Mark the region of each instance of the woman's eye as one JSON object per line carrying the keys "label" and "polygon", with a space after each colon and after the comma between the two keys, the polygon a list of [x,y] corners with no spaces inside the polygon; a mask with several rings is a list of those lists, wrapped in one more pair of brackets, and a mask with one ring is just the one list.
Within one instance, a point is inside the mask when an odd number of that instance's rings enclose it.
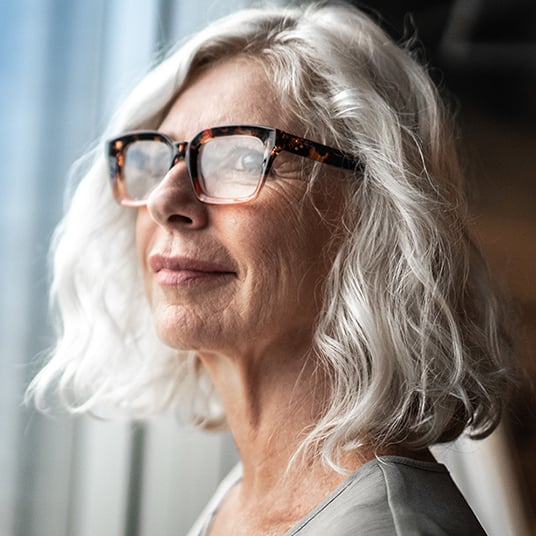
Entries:
{"label": "woman's eye", "polygon": [[230,156],[228,162],[228,166],[236,171],[249,172],[257,172],[262,169],[264,157],[262,152],[246,148],[236,148]]}
{"label": "woman's eye", "polygon": [[214,138],[202,146],[200,154],[200,171],[205,181],[216,180],[230,182],[251,183],[257,183],[265,165],[265,156],[266,150],[262,141],[255,137],[238,135],[239,136],[223,136]]}

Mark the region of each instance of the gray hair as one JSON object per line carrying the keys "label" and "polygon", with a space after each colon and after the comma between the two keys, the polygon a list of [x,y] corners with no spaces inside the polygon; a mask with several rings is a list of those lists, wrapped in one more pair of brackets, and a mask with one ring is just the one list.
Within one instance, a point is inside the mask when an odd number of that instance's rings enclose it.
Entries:
{"label": "gray hair", "polygon": [[[342,224],[344,235],[325,288],[324,307],[315,332],[314,355],[329,379],[330,397],[324,414],[301,447],[320,447],[325,462],[335,464],[337,451],[369,443],[380,447],[399,443],[415,449],[454,439],[465,431],[480,437],[493,431],[501,415],[501,401],[509,375],[510,342],[484,261],[469,235],[460,169],[447,114],[427,73],[407,51],[395,45],[381,29],[359,10],[350,6],[316,4],[302,8],[245,10],[215,22],[174,52],[139,84],[114,117],[105,137],[128,130],[157,127],[174,98],[195,72],[225,58],[244,56],[263,65],[282,104],[282,112],[302,126],[307,136],[361,157],[365,168],[350,180],[346,214]],[[143,292],[134,243],[135,211],[116,206],[109,191],[106,165],[100,146],[80,181],[54,242],[52,298],[59,335],[50,360],[29,387],[39,406],[46,406],[46,391],[55,383],[71,411],[95,411],[110,407],[140,416],[182,406],[196,424],[209,428],[224,427],[226,417],[209,378],[194,353],[171,350],[158,341]]]}

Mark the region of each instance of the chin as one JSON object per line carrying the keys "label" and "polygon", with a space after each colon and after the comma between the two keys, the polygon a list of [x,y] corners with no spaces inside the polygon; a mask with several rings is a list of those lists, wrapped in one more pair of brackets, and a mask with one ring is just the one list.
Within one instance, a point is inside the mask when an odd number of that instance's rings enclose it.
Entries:
{"label": "chin", "polygon": [[194,340],[197,338],[183,333],[175,326],[171,328],[157,326],[157,337],[166,345],[177,350],[185,351],[198,350],[199,348],[199,341]]}
{"label": "chin", "polygon": [[170,321],[156,322],[156,330],[158,338],[166,345],[177,350],[186,351],[200,351],[204,350],[215,351],[214,346],[221,346],[214,335],[210,334],[205,323],[193,324],[174,320]]}

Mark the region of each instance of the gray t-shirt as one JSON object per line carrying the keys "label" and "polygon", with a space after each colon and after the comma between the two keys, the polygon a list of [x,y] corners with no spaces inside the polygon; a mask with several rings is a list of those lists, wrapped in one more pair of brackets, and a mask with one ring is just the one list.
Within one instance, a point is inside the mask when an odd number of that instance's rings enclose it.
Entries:
{"label": "gray t-shirt", "polygon": [[[337,488],[306,516],[286,532],[284,536],[397,536],[401,535],[422,536],[478,536],[486,534],[451,478],[445,466],[434,462],[424,462],[396,456],[384,456],[373,460],[362,466]],[[215,513],[229,489],[241,480],[241,467],[237,466],[221,484],[214,497],[187,536],[205,536]]]}

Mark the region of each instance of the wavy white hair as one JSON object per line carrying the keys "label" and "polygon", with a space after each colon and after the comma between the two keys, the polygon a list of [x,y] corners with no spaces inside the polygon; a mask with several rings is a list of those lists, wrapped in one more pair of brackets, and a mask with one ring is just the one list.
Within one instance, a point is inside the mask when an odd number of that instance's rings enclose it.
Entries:
{"label": "wavy white hair", "polygon": [[[246,10],[217,21],[188,41],[146,77],[124,102],[103,138],[128,130],[157,127],[177,94],[195,72],[227,57],[244,56],[263,65],[286,114],[303,126],[308,136],[361,156],[366,170],[353,180],[345,219],[343,241],[326,284],[324,308],[315,333],[315,355],[330,380],[330,401],[323,416],[303,445],[320,447],[325,460],[332,464],[338,448],[352,448],[366,441],[376,445],[402,444],[417,448],[453,439],[466,430],[481,437],[494,429],[501,414],[501,399],[508,379],[509,338],[481,256],[468,234],[460,171],[448,119],[432,82],[410,53],[396,46],[376,24],[352,6],[317,4],[303,8]],[[46,393],[52,384],[58,387],[65,403],[74,411],[93,411],[104,404],[134,415],[145,415],[169,408],[185,407],[194,423],[211,429],[225,426],[225,415],[213,387],[197,357],[191,352],[180,353],[164,346],[155,335],[137,261],[134,234],[135,211],[117,206],[109,191],[107,163],[99,145],[88,172],[84,171],[54,242],[52,298],[59,333],[50,360],[34,380],[29,391],[41,406],[46,405]]]}

